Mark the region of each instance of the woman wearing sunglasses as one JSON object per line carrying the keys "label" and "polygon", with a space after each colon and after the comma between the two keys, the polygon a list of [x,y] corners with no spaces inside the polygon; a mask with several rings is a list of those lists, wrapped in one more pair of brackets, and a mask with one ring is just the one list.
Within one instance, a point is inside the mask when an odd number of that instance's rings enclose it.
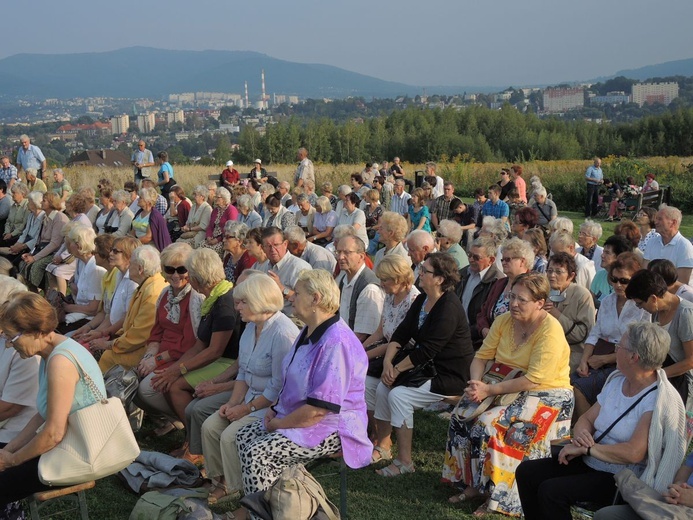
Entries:
{"label": "woman wearing sunglasses", "polygon": [[608,280],[614,291],[601,302],[595,325],[585,341],[582,357],[576,371],[571,376],[571,383],[574,387],[575,401],[574,422],[597,401],[597,397],[608,377],[616,368],[616,355],[614,347],[626,331],[629,324],[638,321],[650,321],[650,313],[640,308],[626,296],[626,289],[633,275],[641,269],[638,257],[632,253],[621,253],[610,266]]}
{"label": "woman wearing sunglasses", "polygon": [[163,415],[166,419],[155,432],[159,437],[175,429],[174,421],[178,420],[162,393],[153,388],[152,381],[156,369],[164,369],[176,363],[184,353],[194,345],[196,340],[195,333],[200,321],[200,310],[204,297],[192,288],[185,265],[193,250],[188,243],[174,243],[161,252],[161,266],[164,278],[169,284],[160,295],[156,310],[155,324],[150,333],[143,356],[137,367],[137,371],[142,378],[138,390],[138,405],[155,415]]}

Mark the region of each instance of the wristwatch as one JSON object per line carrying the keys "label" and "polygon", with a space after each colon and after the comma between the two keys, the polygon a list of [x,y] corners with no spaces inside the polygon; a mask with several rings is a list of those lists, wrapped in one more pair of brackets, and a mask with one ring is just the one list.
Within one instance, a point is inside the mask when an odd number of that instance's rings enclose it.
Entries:
{"label": "wristwatch", "polygon": [[188,369],[185,367],[184,363],[180,363],[179,366],[181,376],[182,375],[184,375],[188,373]]}
{"label": "wristwatch", "polygon": [[248,403],[250,407],[250,412],[252,413],[258,410],[257,409],[254,405],[253,402],[253,401],[252,401]]}
{"label": "wristwatch", "polygon": [[282,290],[284,298],[286,298],[290,295],[291,289],[287,287],[284,287],[283,292]]}

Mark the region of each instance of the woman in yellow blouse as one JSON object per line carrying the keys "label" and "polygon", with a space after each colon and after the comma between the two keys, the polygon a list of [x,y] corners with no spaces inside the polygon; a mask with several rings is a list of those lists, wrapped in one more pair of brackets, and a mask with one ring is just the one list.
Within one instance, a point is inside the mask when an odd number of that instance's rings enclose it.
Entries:
{"label": "woman in yellow blouse", "polygon": [[[550,453],[550,440],[570,436],[570,423],[574,402],[569,379],[569,362],[570,350],[560,323],[542,308],[551,290],[544,274],[529,273],[518,276],[513,283],[510,295],[510,310],[496,319],[470,367],[471,378],[462,400],[478,404],[488,397],[519,393],[509,404],[498,406],[493,404],[476,418],[466,421],[456,413],[451,416],[442,479],[455,485],[461,492],[451,498],[451,502],[456,503],[480,497],[486,498],[486,503],[477,511],[502,513],[512,516],[520,516],[522,512],[515,481],[515,469],[523,460],[548,457]],[[522,376],[492,385],[481,382],[488,360],[522,371]]]}
{"label": "woman in yellow blouse", "polygon": [[129,269],[130,279],[138,283],[139,287],[134,294],[122,328],[113,340],[105,339],[98,339],[91,341],[91,350],[105,350],[99,361],[99,366],[104,373],[114,365],[122,365],[127,368],[137,367],[145,351],[145,346],[155,322],[156,312],[156,304],[163,289],[168,285],[160,273],[161,269],[159,252],[151,246],[140,246],[133,251]]}

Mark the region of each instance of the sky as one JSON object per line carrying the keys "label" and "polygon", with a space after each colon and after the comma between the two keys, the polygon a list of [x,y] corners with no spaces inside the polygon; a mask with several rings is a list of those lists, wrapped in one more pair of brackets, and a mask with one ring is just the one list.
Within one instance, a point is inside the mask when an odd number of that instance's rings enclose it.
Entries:
{"label": "sky", "polygon": [[[136,45],[169,49],[194,50],[251,50],[289,61],[327,64],[383,79],[415,85],[475,86],[522,86],[588,80],[623,70],[680,59],[693,58],[693,0],[587,0],[569,2],[564,0],[445,0],[272,0],[239,2],[227,0],[121,0],[117,2],[70,0],[63,2],[36,0],[32,2],[9,2],[3,6],[3,25],[0,58],[22,53],[50,54],[108,51]],[[157,66],[161,64],[141,64],[137,66]]]}

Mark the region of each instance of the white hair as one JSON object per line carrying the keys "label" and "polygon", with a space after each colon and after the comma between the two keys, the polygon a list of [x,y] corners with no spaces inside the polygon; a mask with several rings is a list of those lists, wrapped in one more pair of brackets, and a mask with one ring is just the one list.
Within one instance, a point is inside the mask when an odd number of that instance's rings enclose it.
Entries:
{"label": "white hair", "polygon": [[152,246],[146,245],[136,247],[131,256],[131,263],[137,263],[142,269],[144,277],[148,277],[161,272],[161,266],[160,255],[157,249]]}

